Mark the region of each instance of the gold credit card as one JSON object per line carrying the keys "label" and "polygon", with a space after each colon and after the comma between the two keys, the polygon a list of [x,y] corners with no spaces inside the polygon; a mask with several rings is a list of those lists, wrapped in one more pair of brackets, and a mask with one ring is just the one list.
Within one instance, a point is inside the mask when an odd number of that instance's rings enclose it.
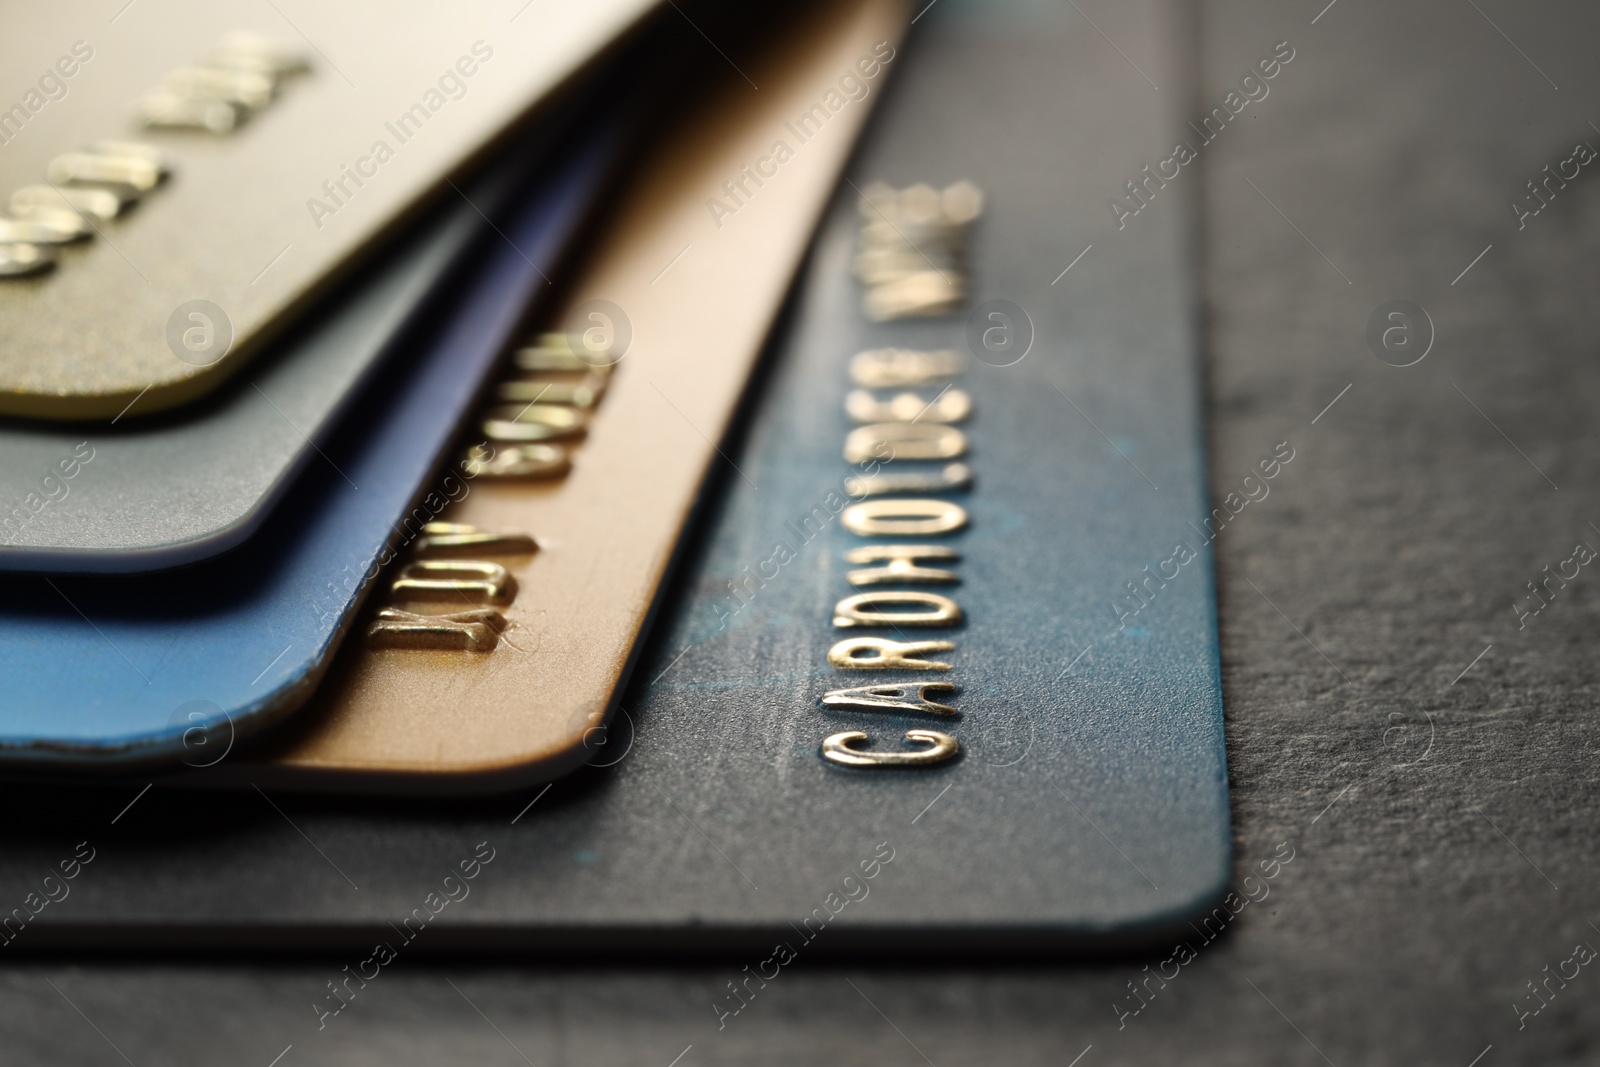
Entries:
{"label": "gold credit card", "polygon": [[193,781],[327,790],[479,791],[517,788],[556,777],[592,757],[585,738],[608,721],[694,505],[713,466],[729,462],[717,451],[771,326],[863,122],[886,82],[909,11],[901,0],[830,3],[797,16],[756,55],[736,55],[739,73],[664,131],[576,280],[557,333],[538,334],[517,352],[469,433],[468,448],[397,534],[403,545],[381,576],[361,632],[349,638],[322,689],[273,748],[217,765]]}
{"label": "gold credit card", "polygon": [[112,18],[91,20],[74,6],[26,5],[6,10],[0,44],[0,390],[0,414],[70,419],[139,417],[202,395],[249,358],[279,323],[386,230],[654,6],[653,0],[521,0],[475,5],[389,5],[367,0],[282,11],[275,5],[173,0],[155,7],[130,3]]}

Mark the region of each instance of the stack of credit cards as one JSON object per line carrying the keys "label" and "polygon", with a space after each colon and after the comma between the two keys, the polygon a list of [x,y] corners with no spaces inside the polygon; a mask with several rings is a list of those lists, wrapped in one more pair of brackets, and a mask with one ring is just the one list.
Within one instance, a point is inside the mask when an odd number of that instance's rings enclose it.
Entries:
{"label": "stack of credit cards", "polygon": [[[0,127],[9,214],[0,224],[0,536],[1,790],[52,797],[60,832],[81,840],[108,804],[115,836],[70,916],[29,916],[25,945],[370,946],[463,840],[494,841],[495,892],[438,919],[430,946],[674,951],[819,944],[819,950],[1093,948],[1170,935],[1220,895],[1231,861],[1185,196],[1125,229],[1061,204],[1096,199],[1107,165],[1177,135],[1178,103],[1141,97],[1063,115],[1035,90],[1055,64],[1114,62],[1022,4],[913,11],[901,0],[835,2],[755,16],[725,4],[535,3],[491,15],[334,10],[314,25],[259,24],[227,5],[119,16],[101,39],[41,11],[3,51],[9,68],[47,72]],[[376,819],[359,796],[460,798],[442,815]],[[169,815],[199,803],[216,828],[174,852]],[[48,844],[37,837],[0,857],[3,885]],[[1139,320],[1117,317],[1107,293],[1141,288]],[[286,879],[331,877],[325,892],[273,893]],[[1138,45],[1156,62],[1174,43],[1152,27]]]}

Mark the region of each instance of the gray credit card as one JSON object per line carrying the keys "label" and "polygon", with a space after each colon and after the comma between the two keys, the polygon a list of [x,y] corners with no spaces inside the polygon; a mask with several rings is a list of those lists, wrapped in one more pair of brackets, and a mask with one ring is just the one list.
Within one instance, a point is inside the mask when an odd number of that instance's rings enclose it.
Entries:
{"label": "gray credit card", "polygon": [[360,279],[322,307],[219,393],[174,415],[77,425],[6,420],[0,423],[0,571],[139,572],[192,563],[232,548],[251,534],[303,464],[315,456],[316,441],[333,424],[344,400],[373,368],[452,263],[486,226],[475,204],[489,210],[512,184],[509,160],[490,169],[368,269]]}

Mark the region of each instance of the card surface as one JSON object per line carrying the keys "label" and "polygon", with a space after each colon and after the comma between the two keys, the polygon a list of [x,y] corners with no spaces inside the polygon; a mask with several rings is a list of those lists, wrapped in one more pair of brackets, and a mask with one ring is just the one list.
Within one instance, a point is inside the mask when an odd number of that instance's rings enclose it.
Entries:
{"label": "card surface", "polygon": [[258,534],[240,550],[191,567],[149,576],[27,577],[11,582],[0,597],[0,671],[11,697],[0,711],[0,765],[90,768],[193,758],[196,746],[226,747],[304,702],[321,675],[403,521],[465,411],[533,298],[548,285],[534,262],[549,262],[575,229],[621,144],[613,129],[600,127],[561,166],[540,176],[460,296],[436,319],[410,355],[355,400],[355,410]]}
{"label": "card surface", "polygon": [[[604,391],[592,406],[565,406],[585,423],[586,437],[546,446],[570,453],[571,474],[552,478],[497,477],[490,465],[437,520],[480,530],[478,544],[427,536],[384,576],[377,601],[387,608],[346,645],[324,690],[288,728],[289,737],[272,757],[218,764],[213,773],[236,783],[318,790],[502,791],[554,778],[594,756],[707,476],[728,462],[717,450],[842,167],[892,65],[871,60],[872,76],[853,75],[864,95],[828,120],[789,160],[771,152],[789,121],[837,87],[840,77],[877,48],[892,52],[907,16],[900,0],[872,0],[855,5],[832,4],[792,21],[761,55],[740,63],[761,91],[729,78],[701,103],[685,102],[623,203],[557,322],[586,326],[589,309],[608,304],[606,326],[629,334],[627,346],[573,384],[568,373],[517,372],[499,387],[497,404],[526,412],[579,398],[573,389]],[[740,180],[748,197],[726,216],[708,206],[706,192]],[[456,584],[417,583],[425,573]],[[491,442],[508,458],[516,444]]]}
{"label": "card surface", "polygon": [[[91,232],[54,252],[55,269],[25,274],[0,270],[0,413],[49,418],[112,419],[138,398],[127,418],[141,417],[199,396],[236,371],[305,300],[327,286],[380,236],[648,10],[649,0],[597,0],[579,5],[538,1],[492,9],[415,7],[399,19],[378,3],[329,6],[295,22],[255,5],[187,2],[155,10],[132,6],[91,27],[72,9],[43,6],[12,12],[0,51],[0,69],[44,73],[0,123],[0,193],[13,213],[43,207],[82,209]],[[150,145],[160,154],[152,160],[126,142]]]}
{"label": "card surface", "polygon": [[446,202],[364,277],[352,280],[331,303],[288,332],[242,378],[176,417],[73,427],[16,419],[0,422],[0,452],[9,460],[0,470],[0,569],[63,572],[141,572],[193,562],[232,548],[250,535],[316,452],[342,405],[414,321],[429,292],[448,279],[452,262],[498,239],[473,204],[493,212],[531,165],[523,152],[464,187],[469,199]]}

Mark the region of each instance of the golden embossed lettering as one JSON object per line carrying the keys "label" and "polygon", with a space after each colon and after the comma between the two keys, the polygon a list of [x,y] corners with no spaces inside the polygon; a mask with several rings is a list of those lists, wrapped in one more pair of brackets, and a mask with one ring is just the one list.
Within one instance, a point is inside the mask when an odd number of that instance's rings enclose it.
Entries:
{"label": "golden embossed lettering", "polygon": [[57,260],[55,251],[51,247],[25,243],[0,244],[0,278],[25,276],[41,272],[53,266]]}
{"label": "golden embossed lettering", "polygon": [[538,549],[533,537],[523,534],[504,534],[489,532],[467,524],[434,521],[424,525],[415,549],[418,556],[424,558],[458,558],[488,555],[514,555],[531,554]]}
{"label": "golden embossed lettering", "polygon": [[516,366],[521,370],[533,372],[593,372],[601,374],[609,374],[613,365],[602,360],[587,359],[574,348],[568,335],[561,333],[548,333],[541,335],[536,345],[517,350],[514,358]]}
{"label": "golden embossed lettering", "polygon": [[972,469],[964,463],[949,463],[935,473],[892,473],[863,477],[852,476],[845,479],[843,486],[845,493],[853,499],[904,493],[921,494],[968,489],[972,480]]}
{"label": "golden embossed lettering", "polygon": [[962,422],[970,416],[972,405],[971,396],[962,390],[948,387],[929,400],[913,392],[902,392],[885,401],[877,399],[871,392],[861,389],[850,391],[845,400],[846,413],[857,423],[888,423],[892,422],[946,424]]}
{"label": "golden embossed lettering", "polygon": [[71,211],[101,219],[113,219],[129,204],[137,200],[137,191],[123,186],[101,187],[67,187],[58,189],[48,185],[32,185],[18,189],[12,193],[9,203],[13,214],[25,216],[39,210],[58,211]]}
{"label": "golden embossed lettering", "polygon": [[964,267],[968,228],[981,211],[982,195],[970,182],[958,182],[941,191],[922,182],[900,190],[875,182],[863,191],[859,250],[854,261],[854,272],[866,285],[862,306],[868,317],[878,321],[908,317],[952,313],[966,296],[966,273]]}
{"label": "golden embossed lettering", "polygon": [[544,423],[515,421],[499,419],[487,419],[480,428],[485,437],[498,444],[536,443],[582,436],[584,431],[581,426],[560,426]]}
{"label": "golden embossed lettering", "polygon": [[476,445],[469,449],[461,462],[462,471],[470,477],[487,477],[493,479],[551,479],[565,476],[572,469],[569,451],[562,444],[505,444],[498,448]]}
{"label": "golden embossed lettering", "polygon": [[491,562],[470,560],[425,560],[407,565],[391,587],[391,595],[398,600],[464,600],[468,602],[509,602],[515,595],[517,584],[503,565]]}
{"label": "golden embossed lettering", "polygon": [[[945,627],[956,625],[963,617],[961,608],[950,598],[937,594],[909,591],[884,591],[856,595],[843,599],[836,604],[833,624],[840,628],[879,626]],[[902,611],[880,610],[895,606],[910,606],[922,610]]]}
{"label": "golden embossed lettering", "polygon": [[71,243],[86,238],[92,232],[86,219],[78,213],[65,211],[47,212],[42,210],[33,212],[20,219],[0,218],[0,243],[9,244],[29,243],[50,245]]}
{"label": "golden embossed lettering", "polygon": [[968,444],[965,434],[954,427],[932,424],[904,422],[886,422],[859,427],[847,436],[843,454],[847,461],[857,464],[883,457],[884,445],[890,450],[890,455],[895,461],[956,459],[966,455]]}
{"label": "golden embossed lettering", "polygon": [[934,381],[955,376],[963,370],[965,359],[959,352],[952,350],[928,351],[893,348],[883,348],[860,352],[851,360],[850,373],[856,385],[866,388],[883,388],[924,385]]}
{"label": "golden embossed lettering", "polygon": [[915,658],[924,653],[954,650],[955,644],[949,641],[901,642],[883,638],[863,636],[845,639],[833,644],[828,653],[828,663],[837,669],[850,670],[883,670],[896,669],[949,671],[951,667],[950,663]]}
{"label": "golden embossed lettering", "polygon": [[934,536],[958,531],[966,526],[968,517],[965,508],[951,502],[932,499],[884,499],[851,505],[842,512],[841,521],[845,528],[860,536]]}
{"label": "golden embossed lettering", "polygon": [[585,415],[569,406],[558,404],[534,404],[522,403],[506,405],[490,409],[485,416],[491,419],[526,424],[539,424],[558,429],[579,429],[587,422]]}
{"label": "golden embossed lettering", "polygon": [[501,382],[496,388],[496,399],[508,403],[528,403],[537,402],[569,405],[582,409],[592,408],[598,403],[604,392],[606,381],[604,377],[592,374],[577,382],[552,380],[547,376],[538,376]]}
{"label": "golden embossed lettering", "polygon": [[959,744],[954,737],[937,731],[915,729],[906,731],[905,737],[908,742],[926,744],[928,748],[914,751],[886,752],[863,751],[856,746],[869,741],[869,735],[860,731],[841,732],[825,739],[822,746],[822,755],[830,762],[856,768],[929,766],[947,761],[959,753]]}
{"label": "golden embossed lettering", "polygon": [[125,156],[109,156],[86,152],[75,152],[57,156],[48,163],[46,174],[48,183],[58,186],[76,182],[90,184],[116,184],[129,186],[141,192],[154,188],[164,177],[166,171],[159,162]]}
{"label": "golden embossed lettering", "polygon": [[369,626],[366,635],[368,647],[383,649],[450,650],[483,653],[493,651],[507,623],[500,613],[492,609],[478,609],[444,615],[424,615],[393,608],[383,608]]}
{"label": "golden embossed lettering", "polygon": [[954,692],[956,687],[953,683],[941,681],[874,685],[834,690],[825,693],[821,701],[825,707],[846,707],[876,710],[924,712],[942,716],[956,715],[956,708],[926,699],[926,692]]}
{"label": "golden embossed lettering", "polygon": [[207,66],[178,68],[168,72],[163,81],[162,90],[180,98],[221,100],[247,111],[254,111],[265,107],[272,99],[275,87],[273,78],[258,70]]}
{"label": "golden embossed lettering", "polygon": [[946,569],[920,566],[917,561],[926,559],[947,560],[959,560],[959,553],[947,547],[932,545],[870,545],[853,548],[845,554],[845,561],[852,563],[887,562],[884,566],[859,569],[848,572],[847,579],[854,586],[869,586],[901,582],[908,583],[954,583],[960,579],[954,572]]}

